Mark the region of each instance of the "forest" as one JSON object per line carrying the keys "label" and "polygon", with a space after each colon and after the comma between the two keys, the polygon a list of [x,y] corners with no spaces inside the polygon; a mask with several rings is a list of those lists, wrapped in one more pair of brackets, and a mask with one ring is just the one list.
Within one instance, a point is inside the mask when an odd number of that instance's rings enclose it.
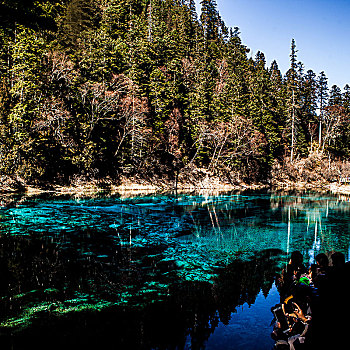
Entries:
{"label": "forest", "polygon": [[301,159],[316,163],[325,159],[329,163],[348,161],[350,153],[350,87],[329,86],[325,73],[306,70],[298,58],[297,42],[291,38],[290,67],[286,73],[281,72],[276,61],[267,67],[264,52],[259,52],[253,57],[241,39],[239,28],[228,28],[220,16],[215,0],[201,0],[201,12],[197,14],[194,0],[3,0],[0,7],[0,175],[15,176],[33,183],[69,183],[74,177],[118,179],[122,176],[152,177],[157,176],[173,179],[181,174],[203,169],[210,174],[224,177],[232,182],[243,181],[247,182],[270,181],[277,169],[285,169]]}

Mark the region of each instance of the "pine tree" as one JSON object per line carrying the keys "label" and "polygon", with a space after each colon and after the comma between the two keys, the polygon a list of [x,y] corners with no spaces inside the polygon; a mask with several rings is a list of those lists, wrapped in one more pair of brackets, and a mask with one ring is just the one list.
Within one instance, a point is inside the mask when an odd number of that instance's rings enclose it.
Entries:
{"label": "pine tree", "polygon": [[217,5],[215,0],[201,0],[201,13],[200,18],[203,29],[204,37],[207,46],[210,41],[218,39],[218,22],[219,16],[217,10]]}
{"label": "pine tree", "polygon": [[74,174],[112,174],[125,169],[136,172],[143,168],[175,176],[185,164],[204,167],[227,174],[233,170],[248,178],[267,178],[273,161],[282,159],[287,149],[292,163],[297,155],[305,156],[318,135],[320,148],[343,157],[350,153],[349,144],[350,86],[346,86],[343,93],[334,85],[328,94],[327,79],[323,71],[317,79],[314,72],[310,70],[305,73],[304,65],[298,61],[295,40],[291,41],[290,68],[283,78],[275,60],[267,69],[265,55],[259,51],[254,59],[246,57],[249,51],[240,38],[239,28],[227,28],[218,11],[216,0],[202,0],[200,20],[197,15],[195,0],[88,0],[6,1],[0,3],[0,170],[33,178],[55,176],[61,172],[65,178]]}
{"label": "pine tree", "polygon": [[346,112],[346,113],[350,115],[350,87],[347,83],[344,88],[344,91],[342,95],[343,106]]}
{"label": "pine tree", "polygon": [[291,136],[290,157],[290,161],[293,162],[294,158],[295,149],[296,133],[296,126],[297,122],[296,119],[297,97],[296,93],[297,91],[297,58],[296,53],[297,53],[295,41],[296,40],[292,39],[291,47],[290,62],[290,68],[287,74],[287,87],[289,94],[289,114],[291,129]]}
{"label": "pine tree", "polygon": [[312,70],[308,70],[303,80],[301,95],[302,104],[301,111],[302,116],[301,121],[307,135],[307,140],[311,147],[312,148],[314,140],[316,135],[317,129],[317,117],[316,113],[317,109],[317,87],[316,74]]}
{"label": "pine tree", "polygon": [[328,79],[325,74],[323,70],[319,76],[317,80],[318,92],[318,98],[320,114],[319,119],[319,147],[321,147],[322,139],[322,127],[324,116],[324,111],[327,104],[328,96],[328,85],[327,81]]}
{"label": "pine tree", "polygon": [[187,3],[187,5],[190,11],[191,15],[192,22],[197,22],[198,18],[198,15],[196,9],[195,0],[188,0]]}
{"label": "pine tree", "polygon": [[273,60],[270,67],[269,72],[271,81],[276,91],[282,87],[282,75],[280,71],[277,63],[276,60]]}
{"label": "pine tree", "polygon": [[64,18],[62,27],[63,33],[62,39],[66,40],[72,48],[79,45],[83,42],[82,37],[86,32],[93,28],[96,28],[101,18],[101,12],[95,0],[71,0],[67,6]]}
{"label": "pine tree", "polygon": [[342,95],[341,90],[337,85],[333,85],[330,90],[329,95],[328,106],[341,106],[342,104]]}

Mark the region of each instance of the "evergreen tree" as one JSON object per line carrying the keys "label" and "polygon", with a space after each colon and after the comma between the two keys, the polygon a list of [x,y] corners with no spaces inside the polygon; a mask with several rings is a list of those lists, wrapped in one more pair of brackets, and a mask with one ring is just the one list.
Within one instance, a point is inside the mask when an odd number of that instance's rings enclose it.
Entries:
{"label": "evergreen tree", "polygon": [[192,21],[190,22],[197,22],[198,18],[198,15],[196,9],[195,1],[193,0],[188,0],[188,5],[187,5],[190,11],[191,15],[191,19]]}
{"label": "evergreen tree", "polygon": [[346,113],[350,115],[350,87],[347,83],[344,88],[344,91],[342,95],[343,106],[346,112]]}
{"label": "evergreen tree", "polygon": [[328,96],[328,85],[327,81],[328,79],[325,74],[323,70],[319,76],[317,80],[318,92],[318,98],[320,114],[319,119],[319,147],[321,147],[322,137],[322,127],[324,116],[324,110],[327,104]]}
{"label": "evergreen tree", "polygon": [[215,0],[201,0],[201,13],[200,18],[203,29],[204,36],[205,42],[208,45],[210,41],[218,39],[219,20],[219,16],[217,10],[217,5]]}
{"label": "evergreen tree", "polygon": [[296,138],[297,132],[297,122],[298,124],[297,115],[297,103],[298,99],[297,92],[297,80],[298,76],[297,67],[297,53],[295,41],[296,40],[292,39],[291,47],[290,62],[290,68],[286,75],[286,80],[288,99],[288,117],[287,121],[290,126],[290,159],[293,163],[294,158]]}
{"label": "evergreen tree", "polygon": [[275,60],[273,61],[272,62],[269,71],[271,81],[276,91],[282,87],[282,75],[279,69],[277,62]]}
{"label": "evergreen tree", "polygon": [[307,137],[308,144],[312,145],[315,140],[317,128],[317,92],[317,87],[316,74],[312,70],[308,70],[304,78],[302,89],[302,106],[301,111],[302,117],[301,121]]}
{"label": "evergreen tree", "polygon": [[95,27],[96,28],[99,22],[101,14],[96,2],[93,0],[71,0],[67,6],[66,11],[64,18],[63,25],[63,38],[73,47],[77,45],[82,44],[83,40],[82,36],[86,32]]}
{"label": "evergreen tree", "polygon": [[333,85],[330,90],[329,95],[328,105],[331,106],[341,106],[342,104],[342,95],[341,90],[337,85]]}
{"label": "evergreen tree", "polygon": [[194,0],[83,0],[41,1],[5,0],[0,5],[0,174],[14,174],[33,179],[68,178],[75,174],[87,176],[104,176],[125,171],[137,174],[149,172],[150,176],[156,172],[172,178],[185,166],[202,167],[229,177],[233,170],[246,180],[266,179],[273,163],[289,153],[292,163],[296,156],[307,156],[318,134],[320,147],[335,156],[346,157],[349,153],[350,88],[347,84],[343,93],[334,85],[328,94],[327,79],[323,71],[318,78],[311,69],[305,73],[304,65],[298,61],[295,40],[291,41],[290,68],[283,77],[275,60],[267,69],[265,55],[259,51],[254,58],[248,58],[249,49],[241,42],[239,28],[227,28],[218,11],[216,0],[202,0],[199,20]]}

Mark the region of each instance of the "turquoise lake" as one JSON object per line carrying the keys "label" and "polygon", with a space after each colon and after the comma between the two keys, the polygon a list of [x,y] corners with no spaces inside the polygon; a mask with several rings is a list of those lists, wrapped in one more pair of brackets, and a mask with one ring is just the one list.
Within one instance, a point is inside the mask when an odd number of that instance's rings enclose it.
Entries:
{"label": "turquoise lake", "polygon": [[273,316],[270,310],[280,299],[274,280],[285,265],[291,252],[297,250],[302,252],[306,264],[312,264],[317,253],[341,251],[349,261],[350,250],[350,205],[348,197],[329,194],[305,193],[278,193],[265,191],[240,193],[157,195],[103,195],[93,198],[79,198],[45,195],[33,197],[17,196],[0,198],[0,340],[4,349],[25,349],[29,339],[38,339],[37,345],[49,349],[57,347],[107,349],[125,349],[270,349],[274,346],[270,336]]}

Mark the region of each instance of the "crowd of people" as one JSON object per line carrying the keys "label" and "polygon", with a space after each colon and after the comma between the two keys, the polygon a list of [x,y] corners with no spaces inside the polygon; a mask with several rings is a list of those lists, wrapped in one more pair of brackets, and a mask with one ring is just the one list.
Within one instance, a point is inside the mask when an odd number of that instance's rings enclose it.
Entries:
{"label": "crowd of people", "polygon": [[349,295],[350,285],[350,262],[346,262],[344,253],[336,252],[328,256],[323,253],[318,254],[315,259],[316,263],[308,267],[303,262],[303,256],[298,250],[291,254],[289,262],[278,278],[277,283],[281,298],[280,304],[275,305],[271,310],[275,317],[274,328],[271,335],[275,342],[275,349],[281,350],[316,349],[345,349],[349,347],[347,336],[350,331],[349,313],[350,309]]}

